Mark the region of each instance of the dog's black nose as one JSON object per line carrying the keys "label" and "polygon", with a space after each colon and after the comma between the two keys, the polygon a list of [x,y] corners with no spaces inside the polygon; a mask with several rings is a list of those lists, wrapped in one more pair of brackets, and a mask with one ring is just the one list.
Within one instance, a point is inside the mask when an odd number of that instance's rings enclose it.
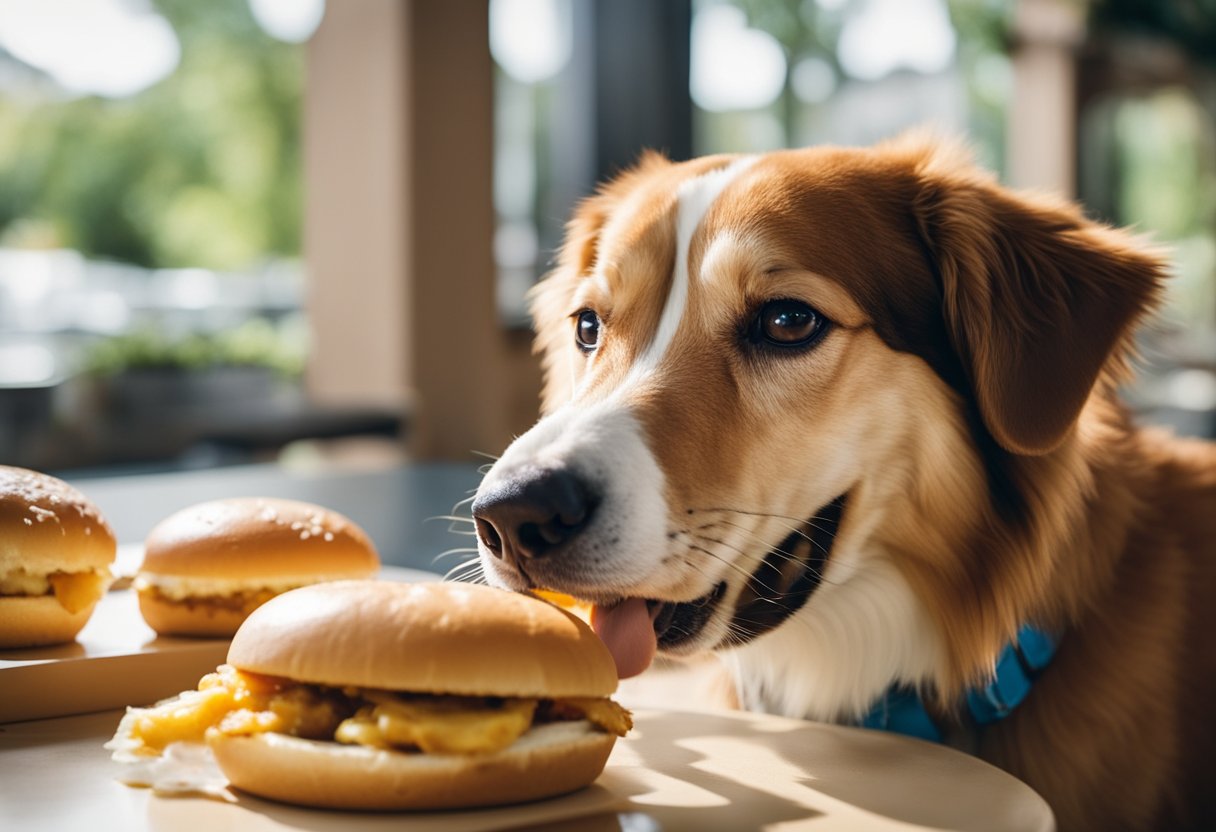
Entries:
{"label": "dog's black nose", "polygon": [[598,501],[589,486],[576,475],[565,469],[530,471],[478,496],[472,506],[478,534],[482,542],[492,554],[513,563],[546,555],[579,533],[589,522]]}

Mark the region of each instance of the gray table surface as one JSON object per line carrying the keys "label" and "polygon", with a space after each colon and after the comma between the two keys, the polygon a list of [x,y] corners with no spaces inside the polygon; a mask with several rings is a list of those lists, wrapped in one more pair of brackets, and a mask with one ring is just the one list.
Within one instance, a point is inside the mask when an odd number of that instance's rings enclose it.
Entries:
{"label": "gray table surface", "polygon": [[[341,512],[365,529],[376,545],[385,564],[443,573],[472,555],[454,554],[439,558],[442,553],[456,548],[473,548],[473,537],[456,531],[471,531],[471,524],[454,524],[440,516],[452,514],[456,504],[471,495],[480,479],[476,463],[413,463],[382,470],[360,471],[291,470],[275,465],[258,465],[174,473],[75,479],[72,483],[95,502],[114,528],[120,544],[140,544],[154,525],[169,514],[196,503],[219,498],[247,496],[300,499]],[[469,516],[467,503],[456,513]]]}

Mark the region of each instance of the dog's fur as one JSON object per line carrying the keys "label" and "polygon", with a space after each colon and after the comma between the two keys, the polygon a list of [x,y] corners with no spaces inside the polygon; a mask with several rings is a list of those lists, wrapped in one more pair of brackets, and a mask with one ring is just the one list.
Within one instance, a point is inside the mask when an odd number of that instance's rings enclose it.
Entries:
{"label": "dog's fur", "polygon": [[[595,486],[596,513],[570,544],[522,568],[481,548],[489,579],[517,589],[541,583],[605,604],[625,596],[689,603],[724,583],[726,593],[699,635],[677,652],[719,649],[744,706],[817,719],[854,720],[894,681],[918,686],[940,720],[953,720],[961,692],[989,677],[997,654],[1026,621],[1060,634],[1059,652],[1014,715],[977,733],[959,723],[952,739],[1023,779],[1048,799],[1063,830],[1201,828],[1216,823],[1213,772],[1216,674],[1216,446],[1135,428],[1113,394],[1124,377],[1133,330],[1159,299],[1165,269],[1158,253],[1129,235],[1088,221],[1071,204],[1003,189],[954,145],[910,136],[872,149],[821,148],[673,163],[652,154],[579,206],[555,270],[534,292],[533,308],[546,377],[542,421],[510,447],[482,484],[483,495],[537,469],[570,469]],[[768,632],[743,640],[738,612],[749,578],[803,523],[843,495],[846,507],[819,585],[803,606]],[[821,340],[801,351],[766,348],[747,336],[757,309],[769,299],[802,300],[832,321]],[[573,320],[589,309],[602,321],[598,346],[587,355],[576,346]]]}

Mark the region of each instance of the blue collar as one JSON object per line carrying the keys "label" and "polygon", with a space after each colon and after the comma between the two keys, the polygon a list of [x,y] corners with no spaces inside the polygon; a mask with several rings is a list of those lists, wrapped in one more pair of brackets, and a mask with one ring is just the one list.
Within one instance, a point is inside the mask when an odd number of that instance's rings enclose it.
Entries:
{"label": "blue collar", "polygon": [[[969,689],[965,695],[966,709],[975,725],[981,727],[1005,718],[1027,697],[1034,681],[1051,660],[1056,650],[1055,637],[1026,624],[1019,631],[1015,640],[1004,647],[996,663],[994,678],[986,685]],[[857,724],[863,727],[899,733],[934,742],[943,742],[942,731],[929,714],[916,690],[906,685],[893,685]]]}

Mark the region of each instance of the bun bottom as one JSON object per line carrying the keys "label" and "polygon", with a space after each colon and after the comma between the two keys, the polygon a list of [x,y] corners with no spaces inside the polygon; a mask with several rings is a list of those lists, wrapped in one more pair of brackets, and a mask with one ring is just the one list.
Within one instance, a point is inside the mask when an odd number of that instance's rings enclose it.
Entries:
{"label": "bun bottom", "polygon": [[546,724],[531,730],[507,749],[490,755],[467,755],[410,753],[302,739],[275,733],[236,737],[216,737],[208,740],[221,769],[235,788],[269,799],[312,807],[369,810],[472,808],[525,802],[567,793],[589,785],[602,773],[617,736],[595,730],[587,721]]}
{"label": "bun bottom", "polygon": [[64,608],[53,595],[39,596],[7,596],[0,598],[0,648],[17,648],[54,645],[71,642],[91,617],[96,605],[96,600],[74,613]]}
{"label": "bun bottom", "polygon": [[211,604],[203,600],[191,601],[170,601],[150,591],[140,589],[137,593],[141,615],[149,626],[161,635],[208,637],[231,637],[257,605],[253,604],[237,609]]}

